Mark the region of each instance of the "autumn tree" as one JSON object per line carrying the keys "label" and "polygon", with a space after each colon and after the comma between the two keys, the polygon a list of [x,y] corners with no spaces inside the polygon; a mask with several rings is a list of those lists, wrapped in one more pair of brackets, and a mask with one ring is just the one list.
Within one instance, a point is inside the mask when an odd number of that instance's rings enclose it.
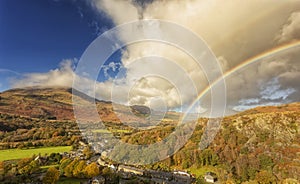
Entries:
{"label": "autumn tree", "polygon": [[271,170],[273,168],[274,164],[272,158],[269,156],[264,154],[260,154],[258,158],[259,158],[261,169],[266,170]]}
{"label": "autumn tree", "polygon": [[256,175],[255,180],[260,184],[273,184],[273,183],[275,184],[276,182],[276,180],[272,173],[269,172],[265,170],[263,170],[259,172]]}
{"label": "autumn tree", "polygon": [[30,163],[19,169],[19,174],[24,175],[29,175],[39,170],[39,165],[38,161],[34,160],[30,162]]}
{"label": "autumn tree", "polygon": [[2,180],[5,172],[5,167],[4,169],[5,165],[4,167],[4,162],[0,162],[0,182]]}
{"label": "autumn tree", "polygon": [[76,159],[74,160],[69,164],[65,167],[64,171],[64,175],[67,177],[73,177],[73,171],[75,167],[76,167],[79,162],[79,161],[80,160]]}
{"label": "autumn tree", "polygon": [[0,174],[4,173],[4,162],[2,160],[0,163]]}
{"label": "autumn tree", "polygon": [[289,178],[288,178],[284,180],[283,180],[282,184],[294,184],[299,182],[295,179]]}
{"label": "autumn tree", "polygon": [[202,151],[200,157],[201,161],[201,165],[203,166],[207,165],[211,165],[214,166],[218,164],[219,160],[218,156],[210,149],[206,149]]}
{"label": "autumn tree", "polygon": [[21,169],[30,163],[33,159],[31,158],[22,158],[24,159],[20,159],[17,164],[18,167],[16,167],[20,170]]}
{"label": "autumn tree", "polygon": [[85,147],[83,150],[83,154],[85,155],[86,159],[90,159],[93,154],[93,152],[90,147]]}
{"label": "autumn tree", "polygon": [[74,168],[73,172],[73,176],[77,178],[84,178],[84,171],[86,167],[86,162],[83,160],[81,160]]}
{"label": "autumn tree", "polygon": [[54,167],[50,167],[47,171],[44,177],[43,178],[43,183],[46,184],[53,184],[57,182],[55,181],[58,181],[60,174],[58,170]]}
{"label": "autumn tree", "polygon": [[90,164],[85,168],[84,172],[85,170],[85,174],[87,178],[91,178],[99,175],[100,173],[100,171],[98,165],[94,162]]}
{"label": "autumn tree", "polygon": [[72,160],[68,158],[64,158],[60,161],[60,165],[59,169],[61,173],[62,176],[65,172],[66,167],[72,162]]}

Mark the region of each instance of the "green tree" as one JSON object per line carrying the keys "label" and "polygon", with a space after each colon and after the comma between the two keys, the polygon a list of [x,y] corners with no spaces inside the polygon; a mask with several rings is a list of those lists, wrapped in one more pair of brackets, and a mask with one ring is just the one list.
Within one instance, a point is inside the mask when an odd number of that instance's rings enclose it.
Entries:
{"label": "green tree", "polygon": [[39,166],[38,161],[34,161],[36,160],[30,162],[30,163],[19,169],[19,174],[24,175],[29,175],[39,170]]}
{"label": "green tree", "polygon": [[274,163],[271,157],[267,155],[263,154],[259,155],[259,158],[261,169],[266,170],[271,170],[273,168],[274,164]]}
{"label": "green tree", "polygon": [[208,165],[212,165],[214,166],[218,164],[219,163],[219,159],[217,155],[210,149],[206,149],[202,151],[201,154],[201,165],[203,166]]}
{"label": "green tree", "polygon": [[255,180],[260,184],[273,184],[273,183],[275,184],[276,182],[276,180],[272,173],[269,172],[265,170],[263,170],[259,172],[256,175]]}
{"label": "green tree", "polygon": [[255,168],[251,167],[247,167],[247,172],[248,176],[251,180],[254,179],[257,171]]}
{"label": "green tree", "polygon": [[103,167],[102,174],[105,175],[111,175],[112,173],[110,168],[106,167],[104,169]]}
{"label": "green tree", "polygon": [[53,184],[57,182],[55,181],[58,181],[60,174],[58,170],[54,167],[50,167],[47,171],[44,177],[43,178],[43,183],[46,184]]}
{"label": "green tree", "polygon": [[210,164],[213,166],[215,166],[219,164],[219,157],[216,155],[218,154],[212,153],[211,162]]}

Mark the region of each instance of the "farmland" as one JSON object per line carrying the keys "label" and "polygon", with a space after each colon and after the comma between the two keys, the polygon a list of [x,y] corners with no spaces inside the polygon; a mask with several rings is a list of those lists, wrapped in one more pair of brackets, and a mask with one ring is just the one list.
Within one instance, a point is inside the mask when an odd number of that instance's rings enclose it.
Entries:
{"label": "farmland", "polygon": [[43,148],[25,149],[14,149],[0,150],[0,161],[8,160],[12,160],[25,158],[40,154],[43,155],[47,154],[56,153],[68,152],[71,150],[71,146],[60,146],[58,147],[49,147]]}

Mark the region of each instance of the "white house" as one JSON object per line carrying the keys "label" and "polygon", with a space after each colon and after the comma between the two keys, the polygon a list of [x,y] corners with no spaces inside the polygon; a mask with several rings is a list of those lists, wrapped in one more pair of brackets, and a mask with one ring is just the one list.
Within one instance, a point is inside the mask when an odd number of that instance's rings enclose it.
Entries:
{"label": "white house", "polygon": [[204,177],[205,181],[209,183],[215,183],[217,180],[217,175],[215,173],[211,172],[207,172]]}

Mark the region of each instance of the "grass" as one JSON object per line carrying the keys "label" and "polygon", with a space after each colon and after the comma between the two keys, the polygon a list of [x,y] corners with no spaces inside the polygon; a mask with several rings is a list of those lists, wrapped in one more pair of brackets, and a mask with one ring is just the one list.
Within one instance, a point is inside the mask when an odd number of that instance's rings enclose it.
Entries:
{"label": "grass", "polygon": [[83,179],[69,178],[62,177],[62,179],[61,177],[57,183],[58,184],[79,184],[87,181],[87,179]]}
{"label": "grass", "polygon": [[47,147],[43,148],[25,149],[14,149],[0,150],[0,161],[8,160],[12,160],[26,158],[31,157],[31,156],[40,154],[42,155],[54,153],[68,152],[71,150],[71,146],[61,146],[57,147]]}
{"label": "grass", "polygon": [[104,129],[97,129],[92,131],[95,133],[129,133],[132,131],[129,130],[115,129],[110,130]]}
{"label": "grass", "polygon": [[92,130],[92,132],[97,133],[112,133],[106,129],[95,129],[97,130]]}
{"label": "grass", "polygon": [[193,168],[193,167],[188,169],[191,173],[196,175],[196,177],[203,176],[204,176],[206,172],[216,172],[216,168],[212,166],[204,166],[200,168]]}
{"label": "grass", "polygon": [[59,165],[57,164],[55,165],[50,165],[44,166],[40,166],[41,169],[49,169],[51,167],[59,167]]}

